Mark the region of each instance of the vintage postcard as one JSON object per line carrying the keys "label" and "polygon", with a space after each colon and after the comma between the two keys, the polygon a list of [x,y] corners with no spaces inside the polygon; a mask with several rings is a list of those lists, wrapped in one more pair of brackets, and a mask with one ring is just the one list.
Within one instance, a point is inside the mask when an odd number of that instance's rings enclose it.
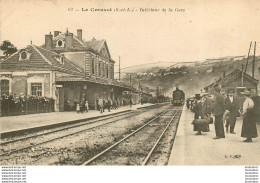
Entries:
{"label": "vintage postcard", "polygon": [[132,1],[100,0],[51,0],[0,0],[0,58],[1,104],[0,131],[1,135],[0,158],[1,167],[9,170],[11,166],[18,167],[12,171],[24,172],[27,165],[61,166],[65,165],[72,166],[150,165],[154,166],[197,165],[240,165],[252,167],[252,171],[260,165],[260,84],[260,41],[260,0],[239,0],[235,1],[215,0],[211,1],[199,0],[170,1],[166,0],[159,1],[137,0]]}

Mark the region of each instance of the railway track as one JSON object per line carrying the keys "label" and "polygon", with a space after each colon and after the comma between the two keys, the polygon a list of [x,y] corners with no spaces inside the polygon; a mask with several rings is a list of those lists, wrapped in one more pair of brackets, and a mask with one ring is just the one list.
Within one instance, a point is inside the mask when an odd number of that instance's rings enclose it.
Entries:
{"label": "railway track", "polygon": [[[89,130],[106,125],[112,123],[113,123],[122,119],[131,117],[140,113],[141,112],[145,112],[150,110],[141,110],[139,111],[130,111],[122,114],[118,114],[113,116],[104,117],[94,120],[92,120],[75,124],[71,125],[67,125],[57,129],[57,128],[53,130],[49,130],[46,132],[41,133],[32,135],[29,134],[28,136],[11,140],[3,141],[1,143],[1,148],[2,150],[7,146],[11,144],[17,143],[24,144],[27,140],[30,145],[26,145],[22,147],[16,148],[13,150],[8,151],[4,150],[4,153],[0,153],[0,157],[4,156],[8,156],[14,153],[15,153],[31,148],[51,142],[59,139],[77,134]],[[46,136],[55,134],[56,133],[62,132],[66,130],[66,134],[58,136],[51,138],[46,137]],[[34,143],[30,141],[30,143],[28,140],[37,138],[41,137],[45,139],[40,142]],[[70,133],[67,133],[68,130],[85,127],[84,126],[87,128],[76,130]],[[110,119],[115,119],[107,122],[103,122],[107,120],[112,120]],[[94,125],[95,126],[91,126],[89,125]]]}
{"label": "railway track", "polygon": [[70,125],[65,125],[62,127],[57,129],[57,128],[53,130],[46,130],[49,132],[44,132],[37,134],[33,135],[29,135],[25,137],[18,138],[13,140],[7,140],[5,141],[1,139],[0,145],[6,145],[12,143],[24,140],[28,140],[28,139],[37,137],[47,135],[53,133],[54,133],[65,130],[72,128],[83,126],[89,124],[90,124],[104,120],[109,119],[115,118],[117,117],[124,116],[130,113],[133,113],[133,111],[130,111],[125,113],[116,115],[111,117],[112,116],[100,118],[95,120],[92,120],[84,122],[74,124]]}
{"label": "railway track", "polygon": [[[142,165],[147,165],[148,161],[164,135],[165,135],[165,133],[173,122],[175,120],[177,126],[178,126],[179,118],[182,111],[181,109],[174,110],[174,114],[172,115],[165,115],[170,111],[169,107],[168,109],[164,111],[147,122],[140,127],[129,134],[125,136],[121,139],[108,147],[104,150],[99,153],[83,163],[82,166],[89,165],[96,161],[107,153],[110,153],[112,149],[116,148],[120,144],[124,142],[131,137],[132,137],[145,128],[152,124],[154,121],[163,116],[167,118],[167,119],[170,118],[169,122],[167,124],[159,136],[157,140],[149,151],[144,159],[141,164]],[[173,141],[174,140],[176,133],[177,129],[176,131],[175,129]]]}

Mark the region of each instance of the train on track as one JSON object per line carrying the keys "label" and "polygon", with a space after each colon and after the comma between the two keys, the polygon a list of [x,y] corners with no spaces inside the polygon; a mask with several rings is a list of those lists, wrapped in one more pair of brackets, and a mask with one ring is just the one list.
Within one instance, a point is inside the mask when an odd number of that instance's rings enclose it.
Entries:
{"label": "train on track", "polygon": [[173,91],[172,96],[172,104],[175,106],[180,106],[184,105],[185,99],[185,93],[177,87],[176,86],[176,90]]}

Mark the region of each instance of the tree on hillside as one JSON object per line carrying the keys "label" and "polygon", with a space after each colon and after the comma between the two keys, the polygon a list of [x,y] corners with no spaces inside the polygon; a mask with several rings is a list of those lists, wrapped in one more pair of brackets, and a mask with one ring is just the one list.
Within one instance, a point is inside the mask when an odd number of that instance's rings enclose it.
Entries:
{"label": "tree on hillside", "polygon": [[162,76],[164,76],[166,72],[166,70],[165,69],[161,69],[157,72]]}
{"label": "tree on hillside", "polygon": [[175,73],[173,72],[177,72],[186,71],[187,70],[187,66],[183,66],[179,67],[172,67],[170,70],[170,72]]}
{"label": "tree on hillside", "polygon": [[4,41],[3,42],[0,46],[0,48],[3,52],[6,57],[10,57],[9,56],[17,51],[17,49],[10,41],[6,40]]}

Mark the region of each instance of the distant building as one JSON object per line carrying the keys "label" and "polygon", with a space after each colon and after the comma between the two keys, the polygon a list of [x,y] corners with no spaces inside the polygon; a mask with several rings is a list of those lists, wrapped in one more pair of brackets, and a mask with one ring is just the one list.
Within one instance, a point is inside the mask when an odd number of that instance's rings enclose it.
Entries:
{"label": "distant building", "polygon": [[252,93],[252,94],[256,95],[257,93],[257,88],[259,81],[256,79],[245,73],[242,73],[242,71],[238,69],[237,69],[230,73],[231,74],[225,75],[223,72],[223,77],[222,77],[211,84],[205,87],[205,91],[211,93],[213,90],[215,85],[217,85],[221,87],[225,92],[232,89],[233,90],[238,94],[236,95],[241,95],[241,92],[245,90],[245,89],[249,89]]}

